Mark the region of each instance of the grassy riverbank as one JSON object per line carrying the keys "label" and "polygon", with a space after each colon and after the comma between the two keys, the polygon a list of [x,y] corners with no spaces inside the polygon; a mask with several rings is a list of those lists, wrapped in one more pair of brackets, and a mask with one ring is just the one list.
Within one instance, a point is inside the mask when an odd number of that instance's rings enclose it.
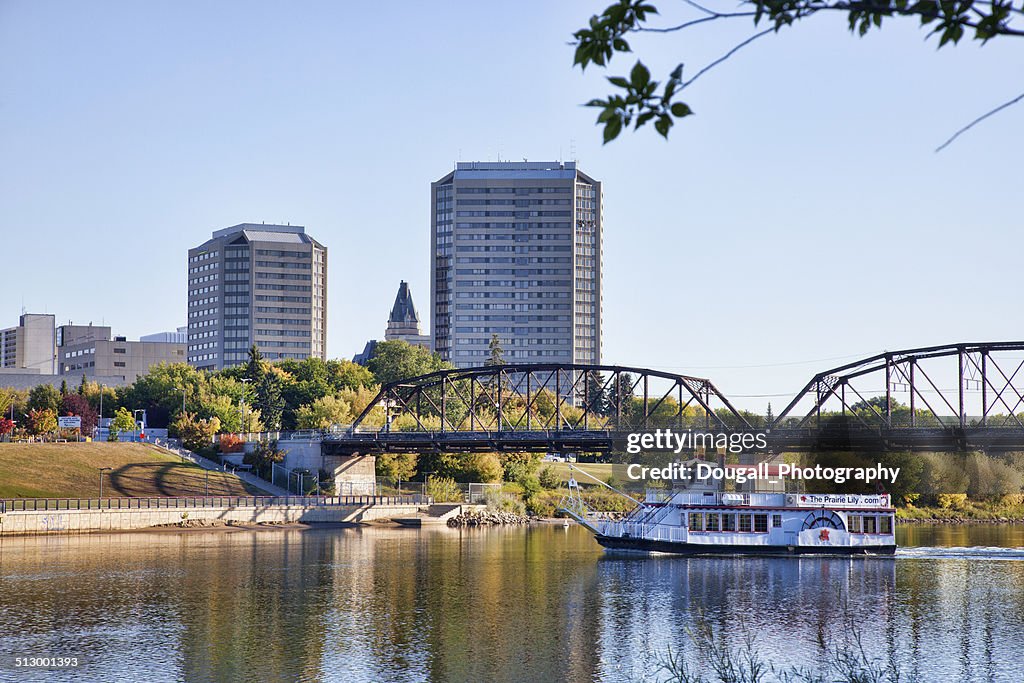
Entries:
{"label": "grassy riverbank", "polygon": [[222,472],[210,472],[147,444],[93,442],[89,443],[58,443],[0,444],[0,498],[40,497],[59,498],[96,498],[99,494],[99,468],[112,468],[104,472],[103,497],[124,497],[191,496],[204,495],[208,489],[210,495],[261,495],[260,491],[253,489],[233,475]]}

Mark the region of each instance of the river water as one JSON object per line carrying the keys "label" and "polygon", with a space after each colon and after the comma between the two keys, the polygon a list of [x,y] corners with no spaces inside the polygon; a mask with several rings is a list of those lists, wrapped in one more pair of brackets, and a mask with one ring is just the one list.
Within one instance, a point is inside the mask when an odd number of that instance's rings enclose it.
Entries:
{"label": "river water", "polygon": [[[716,643],[756,655],[777,667],[821,667],[830,656],[820,642],[846,647],[859,638],[867,659],[900,670],[904,681],[1022,681],[1024,672],[1024,526],[901,527],[897,558],[608,558],[581,527],[540,526],[481,530],[367,528],[110,534],[0,540],[0,680],[153,681],[652,681],[666,678],[660,667],[672,651],[698,668],[705,661],[691,636],[711,632]],[[15,657],[78,657],[77,666],[60,669],[15,668]]]}

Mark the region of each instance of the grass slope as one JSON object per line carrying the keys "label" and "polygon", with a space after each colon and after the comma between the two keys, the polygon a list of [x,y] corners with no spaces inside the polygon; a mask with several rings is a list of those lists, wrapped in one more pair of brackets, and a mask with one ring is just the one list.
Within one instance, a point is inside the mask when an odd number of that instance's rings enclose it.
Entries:
{"label": "grass slope", "polygon": [[[206,493],[207,472],[198,466],[145,444],[92,442],[88,443],[21,444],[0,444],[0,498],[42,497],[57,498],[94,498],[99,496],[99,468],[108,467],[113,469],[104,473],[103,497],[201,496]],[[210,471],[209,476],[209,495],[265,495],[229,473]]]}

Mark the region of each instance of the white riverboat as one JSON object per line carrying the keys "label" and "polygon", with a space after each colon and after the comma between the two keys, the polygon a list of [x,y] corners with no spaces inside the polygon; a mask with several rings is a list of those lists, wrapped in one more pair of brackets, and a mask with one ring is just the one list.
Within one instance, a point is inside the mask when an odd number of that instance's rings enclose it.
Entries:
{"label": "white riverboat", "polygon": [[598,543],[610,551],[683,554],[688,555],[763,554],[892,555],[895,551],[895,513],[888,494],[867,495],[787,493],[733,493],[718,491],[685,491],[659,496],[650,492],[643,502],[629,497],[637,504],[633,510],[619,519],[592,510],[580,495],[576,479],[570,479],[569,492],[561,508],[593,533]]}

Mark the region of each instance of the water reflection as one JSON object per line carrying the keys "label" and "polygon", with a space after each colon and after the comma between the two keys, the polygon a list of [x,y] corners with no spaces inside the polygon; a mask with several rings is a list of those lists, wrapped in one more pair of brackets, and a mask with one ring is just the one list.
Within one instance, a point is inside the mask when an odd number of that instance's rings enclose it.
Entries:
{"label": "water reflection", "polygon": [[[856,626],[871,652],[926,680],[1016,681],[1024,676],[1017,654],[1024,643],[1024,561],[992,562],[969,556],[900,555],[896,558],[607,558],[583,530],[546,526],[530,529],[465,530],[351,529],[295,531],[161,533],[5,539],[0,546],[0,680],[130,680],[573,681],[650,680],[656,676],[656,655],[687,646],[687,632],[702,618],[735,641],[750,633],[761,653],[774,661],[814,665],[820,655],[818,636]],[[12,656],[76,654],[84,661],[77,669],[59,672],[13,672],[9,667]],[[1016,530],[999,536],[986,527],[979,539],[992,547],[1014,542]],[[940,546],[942,531],[913,530],[930,553]],[[944,540],[966,547],[962,534]]]}

